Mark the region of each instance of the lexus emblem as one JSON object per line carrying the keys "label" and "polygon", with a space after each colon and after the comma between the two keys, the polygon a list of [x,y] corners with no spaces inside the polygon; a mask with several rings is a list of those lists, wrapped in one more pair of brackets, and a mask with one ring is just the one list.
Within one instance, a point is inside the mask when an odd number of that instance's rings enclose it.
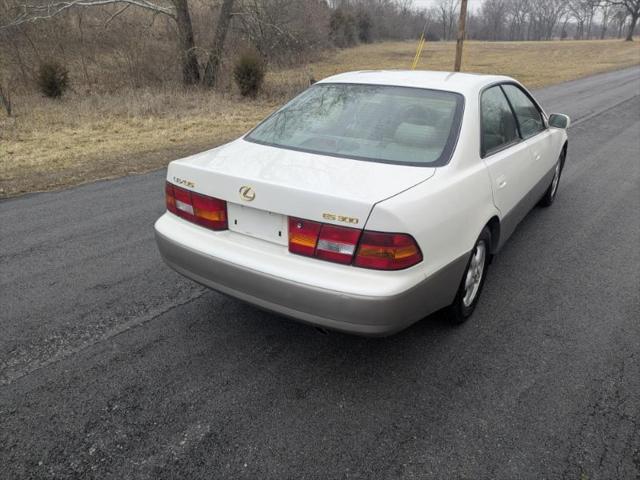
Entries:
{"label": "lexus emblem", "polygon": [[245,201],[250,202],[254,200],[256,196],[255,192],[254,191],[251,187],[247,186],[242,186],[239,190],[240,197]]}

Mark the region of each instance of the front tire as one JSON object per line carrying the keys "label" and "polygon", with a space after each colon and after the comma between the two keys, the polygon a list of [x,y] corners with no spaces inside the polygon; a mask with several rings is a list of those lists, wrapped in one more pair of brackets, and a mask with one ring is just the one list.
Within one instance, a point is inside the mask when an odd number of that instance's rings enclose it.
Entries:
{"label": "front tire", "polygon": [[562,171],[563,169],[566,152],[565,153],[564,149],[558,160],[555,169],[554,176],[551,183],[548,188],[541,200],[540,199],[539,205],[543,207],[549,207],[554,203],[558,189]]}
{"label": "front tire", "polygon": [[489,264],[491,243],[491,231],[486,227],[484,227],[472,251],[460,285],[455,298],[449,309],[449,313],[452,323],[457,324],[463,323],[472,315],[479,300],[486,276]]}

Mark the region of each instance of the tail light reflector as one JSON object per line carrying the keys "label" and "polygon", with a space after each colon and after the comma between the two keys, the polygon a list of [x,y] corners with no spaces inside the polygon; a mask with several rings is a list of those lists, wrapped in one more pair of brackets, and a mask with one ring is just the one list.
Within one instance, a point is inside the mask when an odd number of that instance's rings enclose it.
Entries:
{"label": "tail light reflector", "polygon": [[321,228],[315,254],[316,257],[322,259],[338,263],[347,264],[351,263],[360,237],[361,231],[357,229],[336,226],[327,224],[323,224]]}
{"label": "tail light reflector", "polygon": [[165,190],[166,194],[166,202],[167,210],[187,220],[213,230],[224,230],[228,229],[227,211],[226,201],[203,195],[183,189],[167,182]]}
{"label": "tail light reflector", "polygon": [[410,267],[422,261],[422,254],[414,239],[410,235],[372,232],[365,231],[362,236],[356,255],[354,265],[366,268],[384,270],[398,270]]}

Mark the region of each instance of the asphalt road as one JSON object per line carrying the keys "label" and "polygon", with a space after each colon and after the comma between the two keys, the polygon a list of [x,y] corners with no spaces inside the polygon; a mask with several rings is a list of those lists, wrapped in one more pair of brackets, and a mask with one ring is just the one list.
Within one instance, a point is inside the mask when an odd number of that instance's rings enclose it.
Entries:
{"label": "asphalt road", "polygon": [[179,276],[163,265],[153,243],[152,223],[163,212],[163,172],[91,184],[59,192],[32,195],[0,202],[0,478],[221,478],[298,479],[304,478],[637,479],[640,473],[640,67],[568,83],[536,92],[546,108],[573,116],[568,160],[555,206],[531,212],[492,265],[482,300],[471,322],[454,329],[438,313],[393,338],[367,339],[337,334],[326,335],[207,290]]}

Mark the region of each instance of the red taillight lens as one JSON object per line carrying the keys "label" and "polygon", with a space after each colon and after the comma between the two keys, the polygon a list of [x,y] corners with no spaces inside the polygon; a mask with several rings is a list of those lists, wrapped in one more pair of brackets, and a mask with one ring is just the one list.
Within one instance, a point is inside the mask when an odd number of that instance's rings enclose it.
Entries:
{"label": "red taillight lens", "polygon": [[165,190],[166,206],[167,210],[177,215],[176,203],[174,189],[173,185],[167,182],[165,186]]}
{"label": "red taillight lens", "polygon": [[362,236],[356,255],[354,265],[365,268],[384,270],[398,270],[410,267],[422,261],[422,255],[415,241],[410,235],[370,232],[365,231]]}
{"label": "red taillight lens", "polygon": [[167,182],[165,190],[167,210],[187,220],[198,224],[213,230],[224,230],[228,229],[227,211],[226,202],[223,200],[195,193],[178,187]]}
{"label": "red taillight lens", "polygon": [[313,256],[314,254],[321,226],[321,223],[290,217],[289,218],[289,251],[293,253],[309,256]]}
{"label": "red taillight lens", "polygon": [[315,257],[322,259],[343,264],[350,264],[360,237],[361,231],[357,229],[336,226],[327,224],[323,224],[321,228],[317,244]]}
{"label": "red taillight lens", "polygon": [[353,264],[359,267],[383,270],[398,270],[410,267],[422,261],[422,255],[418,246],[411,235],[362,231],[358,229],[343,227],[290,217],[289,222],[289,252],[317,258],[341,264]]}
{"label": "red taillight lens", "polygon": [[198,194],[192,192],[192,204],[196,223],[211,229],[218,230],[226,230],[228,226],[226,202],[219,199]]}

